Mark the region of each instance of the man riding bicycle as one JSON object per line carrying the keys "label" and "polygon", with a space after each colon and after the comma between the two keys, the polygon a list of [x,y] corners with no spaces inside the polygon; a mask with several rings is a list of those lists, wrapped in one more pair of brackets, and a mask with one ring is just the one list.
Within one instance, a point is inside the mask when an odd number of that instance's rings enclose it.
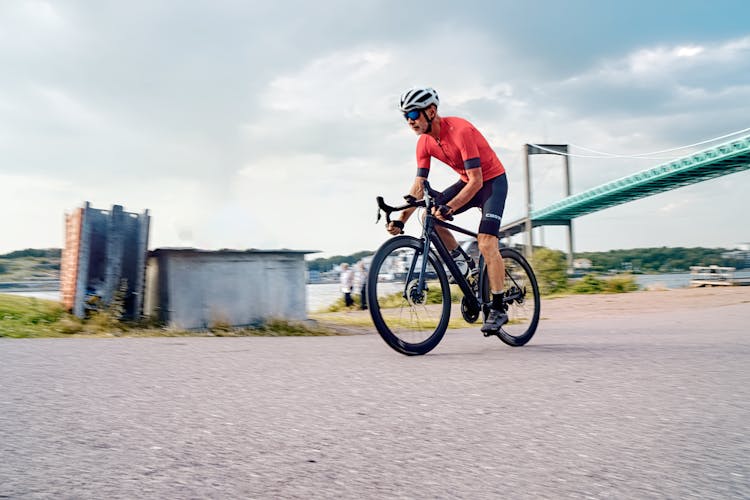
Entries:
{"label": "man riding bicycle", "polygon": [[[401,95],[400,108],[408,124],[419,137],[416,146],[417,174],[409,194],[418,199],[423,198],[423,182],[428,178],[431,156],[443,162],[459,174],[460,179],[441,193],[437,201],[439,207],[433,208],[433,215],[441,221],[452,215],[461,213],[472,207],[481,208],[482,216],[478,231],[478,247],[486,263],[492,295],[492,305],[481,329],[484,333],[496,333],[508,320],[503,295],[505,270],[498,244],[498,234],[508,189],[504,167],[481,133],[468,121],[457,117],[441,117],[437,111],[439,100],[437,92],[431,88],[411,88]],[[437,232],[457,262],[467,257],[448,228],[437,226]],[[392,221],[386,228],[391,235],[399,234],[415,208],[403,210],[399,220]]]}

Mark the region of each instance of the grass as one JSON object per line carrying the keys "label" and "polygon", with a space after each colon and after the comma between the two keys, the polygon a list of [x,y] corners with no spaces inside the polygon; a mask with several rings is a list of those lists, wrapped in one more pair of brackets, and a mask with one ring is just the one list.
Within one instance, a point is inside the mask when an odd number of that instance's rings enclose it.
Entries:
{"label": "grass", "polygon": [[69,331],[67,326],[71,326],[71,321],[62,306],[54,302],[32,298],[20,297],[4,294],[0,294],[0,336],[17,338],[28,337],[39,337],[62,336]]}
{"label": "grass", "polygon": [[[387,296],[381,297],[378,301],[381,308],[400,307],[403,303],[403,297],[401,292],[395,292]],[[438,304],[442,303],[442,298],[439,285],[429,286],[427,297],[427,304]],[[348,310],[345,304],[343,297],[341,297],[321,312],[339,312]],[[458,285],[450,285],[451,295],[451,303],[460,303],[461,299],[463,295]],[[353,297],[355,302],[354,308],[358,309],[360,305],[360,299],[358,295]]]}
{"label": "grass", "polygon": [[[311,319],[318,321],[323,324],[329,324],[343,326],[362,328],[368,328],[375,332],[375,328],[369,313],[362,314],[355,312],[351,314],[314,313],[310,315]],[[451,314],[448,326],[449,329],[465,328],[472,325],[463,320],[460,314]],[[406,319],[401,320],[399,319],[391,318],[386,321],[390,326],[394,327],[409,328],[414,326],[413,321]],[[425,321],[420,326],[426,328],[434,328],[437,321],[429,322]]]}
{"label": "grass", "polygon": [[227,325],[217,324],[202,331],[189,331],[170,329],[147,323],[132,323],[116,321],[106,310],[94,314],[84,321],[70,314],[57,302],[7,294],[0,294],[0,337],[18,338],[93,337],[140,337],[209,336],[235,337],[246,336],[315,336],[338,335],[335,331],[317,325],[279,320],[272,320],[253,328],[232,328]]}
{"label": "grass", "polygon": [[[84,321],[70,314],[58,302],[0,293],[0,337],[18,338],[65,337],[103,337],[240,336],[320,336],[341,334],[334,328],[327,328],[326,324],[347,327],[374,329],[370,315],[353,310],[351,314],[340,314],[347,309],[341,299],[325,312],[310,314],[311,319],[318,320],[318,325],[278,320],[273,320],[253,328],[234,328],[219,322],[202,331],[182,331],[145,323],[124,323],[117,320],[110,311],[105,310],[95,313]],[[545,300],[580,293],[621,293],[639,289],[632,276],[617,277],[601,279],[592,276],[584,279],[564,292],[544,297]],[[463,328],[469,326],[455,310],[449,323],[449,328]],[[460,302],[460,292],[454,284],[451,288],[452,303]],[[389,299],[394,307],[402,304],[403,299],[398,292]],[[428,297],[428,303],[440,303],[440,297]],[[432,287],[430,294],[438,295],[438,287]]]}

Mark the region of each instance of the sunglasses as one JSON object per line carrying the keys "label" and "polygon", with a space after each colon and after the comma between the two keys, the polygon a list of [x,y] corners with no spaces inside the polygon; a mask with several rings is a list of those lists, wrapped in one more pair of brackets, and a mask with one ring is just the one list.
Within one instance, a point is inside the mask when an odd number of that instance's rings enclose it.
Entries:
{"label": "sunglasses", "polygon": [[410,120],[415,121],[419,118],[421,114],[421,110],[414,110],[403,113],[406,120]]}

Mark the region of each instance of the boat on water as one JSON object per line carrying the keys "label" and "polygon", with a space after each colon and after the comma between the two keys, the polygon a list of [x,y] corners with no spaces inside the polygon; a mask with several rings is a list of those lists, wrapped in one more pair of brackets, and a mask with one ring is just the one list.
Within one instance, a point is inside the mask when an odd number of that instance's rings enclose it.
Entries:
{"label": "boat on water", "polygon": [[750,285],[750,278],[744,277],[741,278],[735,277],[736,267],[730,267],[720,266],[714,265],[708,266],[691,266],[690,287],[724,286]]}

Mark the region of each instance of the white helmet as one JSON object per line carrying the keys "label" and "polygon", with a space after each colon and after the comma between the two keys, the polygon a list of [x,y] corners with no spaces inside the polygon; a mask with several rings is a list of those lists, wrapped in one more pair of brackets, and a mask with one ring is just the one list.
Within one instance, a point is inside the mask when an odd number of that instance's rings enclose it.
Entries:
{"label": "white helmet", "polygon": [[408,112],[414,110],[422,110],[432,105],[439,106],[439,100],[437,92],[433,89],[429,87],[424,88],[413,88],[408,90],[401,95],[400,102],[400,108],[402,112]]}

